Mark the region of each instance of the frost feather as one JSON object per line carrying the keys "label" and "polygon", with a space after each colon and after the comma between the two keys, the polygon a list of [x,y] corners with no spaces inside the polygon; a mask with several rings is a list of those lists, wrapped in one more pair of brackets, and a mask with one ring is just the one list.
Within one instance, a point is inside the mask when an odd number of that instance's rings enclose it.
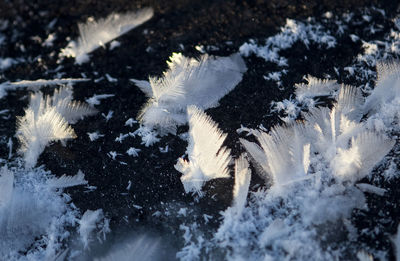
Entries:
{"label": "frost feather", "polygon": [[88,54],[99,47],[126,33],[150,19],[153,15],[153,9],[149,8],[145,8],[136,12],[129,12],[125,14],[121,14],[111,13],[108,17],[95,21],[91,19],[85,24],[80,23],[78,25],[80,36],[76,41],[70,42],[66,48],[61,50],[61,56],[74,57],[77,64],[81,64],[89,60]]}
{"label": "frost feather", "polygon": [[201,188],[206,181],[217,178],[224,178],[229,177],[228,165],[231,160],[230,149],[221,146],[227,137],[217,126],[214,121],[201,110],[194,106],[190,106],[187,110],[188,111],[189,125],[189,142],[187,152],[189,161],[180,158],[174,168],[183,174],[181,178],[186,193],[193,192],[201,193]]}
{"label": "frost feather", "polygon": [[17,135],[20,145],[19,152],[24,155],[25,165],[29,168],[34,166],[39,156],[47,145],[51,142],[59,140],[63,142],[76,137],[74,130],[69,125],[69,123],[74,123],[79,119],[85,116],[93,115],[96,110],[80,102],[72,101],[72,88],[64,87],[55,91],[53,96],[44,97],[41,92],[31,95],[30,104],[25,110],[25,115],[22,117],[17,117]]}
{"label": "frost feather", "polygon": [[264,170],[269,176],[274,184],[278,185],[283,185],[302,178],[307,174],[310,162],[310,145],[306,135],[305,134],[306,130],[303,125],[299,123],[294,123],[296,124],[287,127],[283,126],[274,127],[269,133],[260,130],[253,132],[261,146],[249,142],[241,139],[242,143],[253,158]]}
{"label": "frost feather", "polygon": [[235,161],[235,181],[233,189],[233,207],[239,215],[242,212],[245,206],[251,178],[251,171],[249,165],[244,153]]}
{"label": "frost feather", "polygon": [[62,175],[61,177],[57,178],[50,179],[48,180],[48,184],[50,187],[59,188],[64,188],[81,185],[85,185],[89,183],[87,182],[89,181],[85,180],[84,174],[80,169],[77,174],[73,176]]}
{"label": "frost feather", "polygon": [[142,124],[150,128],[157,128],[162,136],[169,133],[175,134],[177,126],[187,123],[186,110],[187,106],[194,105],[204,110],[208,108],[217,106],[220,99],[229,92],[241,81],[243,73],[247,70],[246,66],[242,58],[238,54],[234,54],[228,57],[213,57],[206,55],[202,56],[199,60],[192,58],[188,58],[179,53],[173,53],[170,59],[167,63],[169,68],[161,78],[150,77],[148,82],[131,79],[147,96],[151,97],[138,116]]}
{"label": "frost feather", "polygon": [[377,112],[385,104],[390,102],[397,97],[400,97],[400,64],[397,62],[378,62],[377,65],[377,75],[378,75],[375,89],[373,91],[370,96],[367,97],[365,104],[363,108],[363,113],[370,115]]}
{"label": "frost feather", "polygon": [[295,91],[296,97],[299,101],[303,101],[306,98],[313,98],[317,96],[326,96],[331,95],[337,90],[338,90],[340,85],[334,80],[324,80],[313,77],[309,75],[304,79],[307,81],[307,84],[302,83],[298,84],[295,84],[296,89]]}

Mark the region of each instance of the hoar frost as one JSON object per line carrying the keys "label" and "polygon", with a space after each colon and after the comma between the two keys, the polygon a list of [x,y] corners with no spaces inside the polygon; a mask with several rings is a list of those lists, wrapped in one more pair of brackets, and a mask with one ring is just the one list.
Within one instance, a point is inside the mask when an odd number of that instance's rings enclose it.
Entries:
{"label": "hoar frost", "polygon": [[68,139],[76,138],[75,132],[69,124],[73,124],[83,117],[95,114],[97,111],[83,103],[72,100],[72,89],[68,87],[62,87],[54,92],[53,96],[45,96],[40,92],[31,95],[29,106],[25,110],[25,115],[17,118],[17,137],[20,144],[20,152],[24,157],[26,167],[34,167],[39,156],[50,142],[59,141],[65,142]]}
{"label": "hoar frost", "polygon": [[156,128],[161,135],[170,133],[175,135],[177,126],[184,125],[187,121],[186,110],[187,106],[194,105],[204,110],[218,105],[218,101],[235,87],[241,81],[243,73],[248,69],[239,54],[234,54],[228,57],[215,57],[204,55],[198,60],[193,58],[188,58],[179,53],[174,53],[167,62],[169,69],[165,72],[161,78],[149,77],[149,81],[142,81],[131,79],[149,98],[149,100],[142,110],[138,117],[143,125],[149,128]]}
{"label": "hoar frost", "polygon": [[[258,174],[268,180],[272,187],[250,192],[250,201],[246,204],[242,203],[248,182],[236,183],[237,173],[235,175],[235,192],[238,186],[243,188],[243,194],[239,197],[240,201],[234,196],[234,205],[222,213],[223,221],[216,233],[209,241],[203,240],[198,246],[189,241],[178,255],[181,260],[194,258],[204,251],[211,257],[218,258],[222,253],[227,259],[266,260],[288,259],[301,260],[309,259],[334,260],[341,257],[342,251],[326,251],[323,246],[331,236],[331,228],[335,229],[336,238],[347,238],[348,243],[356,238],[354,227],[350,220],[352,212],[355,208],[364,209],[366,205],[364,192],[382,195],[386,190],[366,184],[354,185],[360,180],[369,175],[374,168],[394,146],[394,141],[386,137],[385,133],[370,127],[369,120],[377,115],[392,121],[384,122],[384,129],[390,130],[396,117],[386,117],[392,114],[387,108],[400,108],[400,103],[395,102],[400,84],[397,63],[379,65],[377,87],[365,101],[359,89],[351,86],[337,84],[331,81],[317,81],[318,88],[305,86],[303,92],[309,97],[327,95],[334,97],[336,101],[331,109],[326,107],[315,107],[302,114],[305,121],[299,122],[293,121],[283,126],[275,126],[269,133],[265,130],[245,130],[257,138],[258,143],[240,140],[249,153]],[[384,96],[382,90],[388,88],[393,89],[394,95]],[[355,249],[353,255],[361,256],[360,249]]]}
{"label": "hoar frost", "polygon": [[227,135],[221,132],[209,116],[195,106],[190,106],[187,110],[189,121],[189,144],[187,149],[188,157],[188,161],[182,158],[180,158],[175,166],[175,168],[183,174],[181,178],[186,193],[190,192],[194,192],[201,195],[201,188],[206,181],[217,178],[225,178],[229,177],[228,165],[231,161],[230,150],[225,147],[221,147]]}
{"label": "hoar frost", "polygon": [[[251,159],[256,173],[272,183],[272,188],[249,192],[251,173],[249,163],[243,153],[235,162],[233,204],[222,215],[222,223],[209,242],[201,236],[192,237],[189,231],[196,231],[197,225],[179,227],[185,231],[185,247],[176,256],[182,259],[194,259],[200,256],[202,247],[207,248],[207,254],[218,259],[221,253],[228,259],[265,260],[294,259],[301,260],[316,259],[325,260],[342,258],[340,250],[325,249],[333,227],[336,237],[352,240],[357,232],[350,220],[353,208],[363,209],[366,205],[363,192],[382,195],[387,191],[368,184],[354,184],[368,175],[393,147],[394,143],[386,134],[399,131],[397,120],[400,106],[399,91],[399,65],[394,63],[378,64],[378,81],[375,89],[365,102],[358,88],[338,84],[334,81],[307,77],[308,84],[296,85],[296,99],[276,104],[288,112],[287,125],[273,127],[270,131],[246,129],[258,142],[241,140]],[[61,250],[57,260],[65,259],[68,249],[62,253],[62,242],[68,235],[63,228],[77,220],[77,212],[68,203],[69,197],[61,192],[64,187],[88,184],[80,170],[75,176],[51,177],[40,168],[32,168],[43,149],[50,141],[71,139],[76,135],[68,124],[95,113],[92,107],[72,102],[72,91],[61,89],[52,97],[44,97],[40,93],[32,95],[30,105],[25,111],[26,115],[18,120],[19,128],[17,135],[25,158],[25,168],[3,168],[0,173],[0,252],[4,258],[16,259],[30,247],[25,257],[36,260],[55,260],[56,252]],[[189,122],[189,145],[187,149],[188,159],[180,158],[174,167],[181,172],[185,191],[199,193],[205,182],[214,178],[229,177],[230,150],[221,146],[227,137],[202,110],[216,106],[219,99],[235,87],[247,69],[240,56],[220,57],[203,56],[198,60],[174,54],[162,79],[150,78],[149,82],[133,80],[150,99],[140,115],[142,126],[134,133],[142,137],[144,146],[149,146],[158,141],[157,134],[176,133],[176,127]],[[79,25],[82,36],[63,51],[63,55],[75,57],[77,64],[87,61],[89,52],[128,31],[152,16],[152,11],[146,10],[135,14],[111,15],[102,21]],[[330,48],[335,46],[336,40],[322,26],[305,24],[288,19],[280,34],[268,39],[266,46],[259,48],[252,40],[239,49],[246,56],[252,52],[281,66],[289,65],[286,58],[280,56],[279,51],[290,47],[299,40],[308,47],[312,42]],[[373,74],[369,70],[362,71],[362,62],[374,67],[377,57],[388,58],[388,54],[382,54],[381,49],[399,54],[399,32],[394,28],[391,33],[392,44],[386,44],[378,41],[362,42],[364,53],[358,56],[356,65],[343,68],[350,74],[356,76],[361,73],[365,79]],[[86,249],[96,235],[101,240],[109,230],[108,221],[101,210],[86,211],[78,222],[81,240]],[[138,239],[125,244],[104,256],[104,260],[131,258],[137,250],[145,256],[156,251],[159,241]],[[337,101],[331,108],[315,107],[315,100],[321,96],[329,96]],[[114,96],[110,94],[94,95],[86,101],[92,105],[100,105],[100,100]],[[359,249],[351,249],[358,258],[371,259],[371,255]],[[304,104],[307,112],[302,114],[303,121],[295,122],[301,111],[298,104]],[[135,158],[140,150],[132,147],[125,152]],[[280,81],[281,73],[270,73],[268,78]],[[91,140],[102,137],[98,132],[88,133]],[[394,240],[398,257],[400,241],[398,234]],[[11,85],[6,83],[0,91],[6,92]],[[105,117],[107,122],[113,116],[111,111]],[[353,42],[361,39],[357,36],[351,36]],[[113,160],[119,154],[110,151]],[[364,15],[364,20],[370,22],[370,16]],[[108,81],[116,80],[106,74]],[[332,13],[325,15],[331,20]],[[133,120],[125,124],[132,126]]]}
{"label": "hoar frost", "polygon": [[28,170],[22,167],[19,162],[14,162],[8,167],[3,167],[0,171],[0,255],[6,260],[52,260],[55,256],[57,251],[63,247],[63,242],[70,236],[65,227],[74,225],[79,213],[69,202],[70,198],[62,192],[62,188],[83,184],[82,182],[74,182],[70,179],[67,183],[63,178],[57,179],[41,168],[35,168]]}
{"label": "hoar frost", "polygon": [[248,56],[253,53],[260,57],[264,58],[267,61],[273,62],[281,66],[288,66],[288,60],[284,57],[280,56],[279,51],[287,49],[293,46],[295,42],[300,41],[308,47],[311,43],[315,43],[319,45],[324,45],[330,48],[335,47],[336,43],[336,39],[326,30],[320,25],[308,24],[297,21],[287,18],[285,26],[281,28],[281,32],[273,37],[268,38],[265,45],[261,47],[259,46],[252,40],[248,43],[243,44],[240,48],[240,53],[245,56]]}
{"label": "hoar frost", "polygon": [[33,80],[26,80],[14,82],[5,82],[0,84],[0,99],[6,96],[9,90],[15,90],[21,88],[26,88],[33,91],[38,91],[41,87],[48,86],[54,86],[66,84],[72,85],[73,83],[80,82],[88,81],[90,79],[76,78],[62,78],[58,79],[54,79],[48,80],[43,79]]}
{"label": "hoar frost", "polygon": [[88,248],[90,244],[93,240],[93,233],[97,231],[99,241],[105,240],[105,235],[110,232],[109,225],[109,221],[106,217],[105,219],[102,209],[99,209],[94,211],[90,210],[85,211],[85,212],[79,221],[79,227],[78,231],[82,242],[85,249]]}
{"label": "hoar frost", "polygon": [[153,10],[150,8],[146,8],[135,12],[131,12],[124,14],[118,14],[114,13],[103,19],[96,21],[92,18],[88,20],[86,24],[78,24],[80,36],[76,41],[71,41],[66,48],[61,51],[61,56],[74,57],[77,64],[81,64],[89,60],[88,54],[99,47],[126,33],[150,19],[153,15]]}

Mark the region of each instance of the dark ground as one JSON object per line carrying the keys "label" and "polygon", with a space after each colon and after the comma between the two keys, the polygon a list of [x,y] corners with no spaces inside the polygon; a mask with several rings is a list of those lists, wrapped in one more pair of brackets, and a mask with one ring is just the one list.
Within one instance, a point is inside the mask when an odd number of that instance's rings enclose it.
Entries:
{"label": "dark ground", "polygon": [[[1,0],[0,5],[0,17],[12,21],[11,29],[4,32],[10,38],[15,37],[27,50],[22,52],[20,44],[9,44],[0,48],[0,57],[24,57],[27,61],[11,68],[3,73],[3,79],[7,80],[49,78],[55,77],[59,50],[67,45],[67,36],[73,39],[78,35],[76,23],[85,21],[88,16],[103,17],[114,11],[121,12],[148,7],[154,8],[155,14],[151,20],[118,39],[122,46],[112,50],[100,48],[91,54],[90,62],[77,67],[71,58],[62,62],[64,77],[81,77],[82,73],[93,80],[107,73],[119,80],[116,84],[105,81],[76,84],[74,90],[75,99],[82,100],[95,94],[112,93],[116,96],[101,102],[99,115],[80,121],[73,126],[79,138],[69,142],[66,148],[57,143],[46,148],[38,161],[57,175],[74,174],[81,168],[90,185],[98,188],[91,193],[84,188],[69,189],[75,205],[81,210],[102,208],[111,220],[113,228],[127,220],[138,220],[137,224],[164,230],[164,224],[151,215],[157,210],[164,210],[166,202],[191,203],[193,198],[184,194],[179,173],[173,167],[178,157],[185,153],[187,143],[174,136],[166,136],[160,143],[148,148],[140,145],[140,138],[128,138],[121,144],[114,141],[120,134],[135,130],[139,125],[130,128],[123,125],[129,117],[135,117],[147,98],[130,82],[130,78],[145,79],[150,75],[160,75],[166,67],[165,62],[172,52],[181,51],[180,44],[184,46],[183,55],[198,56],[195,45],[216,46],[220,49],[209,53],[222,56],[236,52],[241,45],[250,39],[263,39],[274,34],[285,22],[286,18],[303,19],[309,16],[318,17],[327,11],[340,14],[346,11],[356,12],[359,7],[377,6],[385,10],[388,16],[393,16],[399,5],[394,1],[281,1],[277,0],[267,1],[122,1],[115,0],[99,1],[7,1]],[[237,88],[221,100],[219,107],[207,111],[225,132],[229,133],[227,144],[237,157],[242,150],[235,130],[241,126],[256,127],[261,123],[268,128],[280,121],[276,114],[269,114],[270,102],[288,98],[293,91],[293,84],[300,81],[305,74],[322,77],[332,65],[341,68],[350,63],[353,54],[359,52],[360,46],[349,41],[344,41],[344,47],[322,52],[311,48],[312,52],[300,44],[284,55],[289,58],[291,71],[284,80],[285,91],[268,87],[272,84],[262,78],[273,66],[254,56],[247,58],[248,71]],[[217,193],[216,201],[207,196],[196,205],[205,213],[215,214],[230,204],[232,181],[214,181],[207,185],[209,196]],[[9,108],[12,114],[11,118],[0,123],[1,132],[11,138],[15,132],[15,116],[22,115],[27,101],[18,99],[27,92],[17,91],[0,101],[0,109]],[[131,146],[142,149],[137,159],[126,155],[118,156],[116,161],[107,156],[108,151],[123,153]],[[33,36],[38,36],[44,40],[48,34],[57,31],[57,37],[52,48],[43,47]],[[366,237],[359,239],[369,244],[377,244],[382,250],[391,246],[387,239]],[[360,229],[373,225],[373,218],[359,216]],[[106,136],[91,143],[86,133],[97,131]],[[100,114],[114,111],[114,117],[107,123]],[[394,233],[397,224],[394,220],[386,232]],[[50,30],[45,27],[56,17],[55,29]],[[168,153],[160,153],[158,146],[171,148]],[[8,155],[8,150],[5,146],[0,148],[1,155]],[[389,215],[398,216],[398,209],[394,207]],[[307,52],[308,60],[297,59]],[[132,181],[132,188],[127,192],[128,181]],[[143,206],[142,210],[135,208],[133,204]],[[253,183],[260,182],[254,176]],[[393,194],[389,200],[396,200]],[[369,198],[370,202],[374,203],[374,198]],[[123,166],[119,161],[128,163]],[[152,51],[145,51],[150,46]]]}

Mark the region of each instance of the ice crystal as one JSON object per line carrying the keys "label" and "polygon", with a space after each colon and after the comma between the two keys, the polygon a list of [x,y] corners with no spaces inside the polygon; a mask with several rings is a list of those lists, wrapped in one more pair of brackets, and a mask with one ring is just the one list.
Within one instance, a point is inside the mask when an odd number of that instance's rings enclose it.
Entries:
{"label": "ice crystal", "polygon": [[221,146],[228,135],[219,130],[215,122],[201,110],[194,106],[188,107],[189,129],[189,144],[187,150],[188,160],[180,158],[174,167],[183,174],[181,178],[186,193],[193,192],[201,194],[201,188],[206,181],[217,178],[224,178],[229,177],[228,165],[231,161],[230,150]]}
{"label": "ice crystal", "polygon": [[[104,222],[104,215],[102,209],[99,209],[94,211],[90,210],[87,210],[83,215],[79,221],[79,233],[83,244],[85,249],[90,247],[89,246],[90,244],[93,240],[93,234],[96,230],[102,228],[101,224],[102,220]],[[104,223],[103,224],[104,227]]]}
{"label": "ice crystal", "polygon": [[24,156],[26,167],[34,167],[39,156],[47,145],[51,142],[60,140],[63,141],[77,137],[69,123],[73,123],[85,116],[96,114],[96,110],[80,102],[72,101],[72,90],[66,86],[55,91],[53,96],[45,96],[40,92],[31,95],[29,106],[25,110],[25,115],[17,118],[17,137],[20,144],[20,151]]}
{"label": "ice crystal", "polygon": [[162,136],[168,133],[176,134],[176,126],[185,124],[187,121],[186,110],[187,106],[194,105],[202,109],[205,109],[217,106],[220,99],[229,92],[241,81],[243,73],[247,70],[246,66],[242,58],[238,54],[234,54],[228,57],[213,57],[206,55],[202,56],[199,60],[192,58],[188,58],[179,53],[174,53],[170,58],[168,65],[169,69],[165,72],[161,78],[150,77],[148,82],[135,80],[131,79],[150,99],[138,116],[142,124],[150,128],[156,128]]}
{"label": "ice crystal", "polygon": [[80,36],[76,41],[71,41],[66,48],[61,51],[61,56],[74,57],[77,64],[81,64],[89,60],[88,54],[99,47],[126,33],[150,19],[153,15],[153,10],[150,8],[146,8],[135,12],[130,12],[123,14],[118,14],[114,13],[103,19],[96,21],[91,17],[85,24],[78,24]]}
{"label": "ice crystal", "polygon": [[259,142],[261,147],[256,144],[243,139],[240,140],[254,160],[264,171],[264,175],[269,174],[264,178],[271,178],[273,183],[279,186],[304,178],[308,171],[310,163],[310,143],[305,133],[307,130],[302,124],[297,123],[288,127],[280,126],[275,127],[268,133],[263,131],[253,132]]}

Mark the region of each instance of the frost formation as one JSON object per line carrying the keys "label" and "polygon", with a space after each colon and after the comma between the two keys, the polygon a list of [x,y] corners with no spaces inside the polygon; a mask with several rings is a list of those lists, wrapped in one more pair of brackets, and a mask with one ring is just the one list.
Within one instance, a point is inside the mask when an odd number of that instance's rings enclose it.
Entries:
{"label": "frost formation", "polygon": [[153,15],[153,10],[150,8],[146,8],[135,12],[130,12],[123,14],[119,14],[115,13],[111,14],[105,18],[96,21],[92,18],[88,20],[85,24],[80,23],[78,25],[80,36],[76,41],[71,41],[66,48],[61,51],[61,56],[74,57],[77,64],[81,64],[89,61],[88,54],[99,47],[104,45],[118,37],[126,33],[150,19]]}
{"label": "frost formation", "polygon": [[0,255],[6,260],[48,260],[56,256],[56,252],[62,248],[64,239],[65,240],[70,236],[66,229],[67,226],[73,226],[79,214],[75,207],[69,203],[70,198],[63,193],[63,188],[71,186],[80,185],[73,182],[69,183],[63,182],[41,168],[25,169],[18,161],[8,166],[3,166],[0,172]]}
{"label": "frost formation", "polygon": [[[304,114],[304,122],[292,122],[284,126],[276,126],[269,132],[262,130],[249,130],[257,139],[257,143],[241,139],[242,143],[251,156],[253,164],[259,175],[265,178],[271,187],[251,191],[242,211],[234,211],[237,199],[234,199],[233,205],[222,213],[223,221],[213,237],[199,246],[190,245],[200,253],[207,252],[210,257],[218,258],[221,254],[230,260],[242,259],[249,260],[277,260],[282,258],[297,260],[313,259],[320,260],[333,260],[343,257],[341,252],[326,251],[323,244],[334,243],[328,240],[332,227],[335,231],[335,238],[345,237],[348,242],[354,242],[357,233],[350,220],[352,211],[356,209],[365,209],[366,205],[365,193],[383,194],[386,190],[367,184],[355,184],[361,179],[371,174],[372,169],[385,157],[395,144],[384,132],[371,128],[368,122],[374,115],[368,110],[363,110],[366,103],[358,89],[342,84],[335,95],[336,102],[331,109],[324,107],[317,107]],[[389,74],[397,68],[391,63],[379,66],[392,69],[388,71],[377,71],[388,78],[378,76],[377,87],[366,100],[375,100],[383,88],[392,88],[396,94],[400,87],[399,74]],[[388,95],[388,99],[378,99],[374,104],[374,113],[383,117],[393,115],[387,108],[394,109],[395,102],[397,112],[400,108],[399,103],[394,101],[399,97]],[[195,257],[194,252],[190,252],[180,252],[181,261]],[[355,249],[353,255],[371,257],[363,250]],[[390,130],[397,118],[391,118],[385,129]],[[331,82],[324,82],[320,87],[325,84],[327,91],[331,89]],[[361,120],[364,112],[370,115],[367,119]]]}
{"label": "frost formation", "polygon": [[130,79],[150,98],[142,110],[138,117],[144,126],[157,129],[160,134],[163,135],[170,133],[175,135],[177,126],[184,125],[187,121],[186,110],[187,106],[194,105],[203,110],[217,106],[219,100],[233,89],[241,81],[243,73],[248,69],[239,54],[234,54],[228,57],[212,57],[204,54],[199,60],[192,58],[188,58],[179,53],[173,53],[168,62],[168,69],[161,78],[153,77],[149,77],[149,82]]}
{"label": "frost formation", "polygon": [[187,149],[188,159],[179,158],[175,168],[183,174],[181,178],[186,193],[193,192],[197,193],[201,195],[201,188],[206,181],[217,178],[225,178],[229,177],[228,165],[231,161],[230,150],[225,147],[221,147],[227,135],[222,132],[213,121],[211,118],[198,108],[194,106],[190,106],[187,110],[189,121],[190,130],[189,131],[189,144]]}
{"label": "frost formation", "polygon": [[31,167],[35,166],[39,156],[50,142],[57,141],[65,141],[76,137],[75,132],[69,124],[75,123],[80,119],[86,116],[94,115],[96,110],[80,102],[72,101],[72,89],[69,87],[63,87],[54,91],[54,96],[45,96],[40,92],[31,95],[29,105],[25,110],[25,115],[17,118],[17,137],[20,144],[20,152],[24,157],[26,167]]}

